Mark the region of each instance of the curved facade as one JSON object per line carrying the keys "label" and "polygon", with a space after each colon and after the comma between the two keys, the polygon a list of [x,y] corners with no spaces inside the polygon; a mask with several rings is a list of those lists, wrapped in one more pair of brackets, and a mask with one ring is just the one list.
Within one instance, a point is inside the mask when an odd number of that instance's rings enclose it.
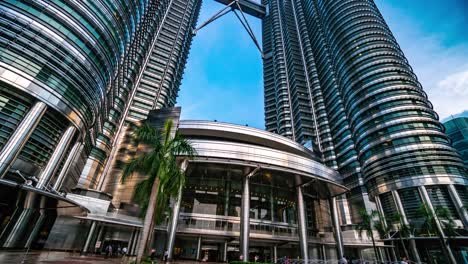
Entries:
{"label": "curved facade", "polygon": [[[115,151],[127,133],[126,127],[129,123],[146,118],[145,113],[152,109],[174,105],[192,38],[191,30],[197,19],[201,1],[166,0],[162,1],[97,0],[88,2],[76,1],[40,1],[8,0],[0,2],[0,173],[1,185],[7,182],[26,182],[39,191],[45,190],[53,194],[59,191],[69,192],[76,187],[101,189],[99,185],[107,173],[106,164],[112,164]],[[40,226],[44,224],[31,218],[30,224]],[[2,222],[11,212],[7,209],[8,213],[0,215]],[[4,237],[0,237],[1,244]]]}
{"label": "curved facade", "polygon": [[462,117],[457,117],[444,122],[444,126],[447,134],[451,140],[454,148],[459,152],[466,165],[468,164],[468,117]]}
{"label": "curved facade", "polygon": [[76,126],[81,129],[90,129],[100,116],[98,112],[103,106],[108,86],[115,75],[120,60],[124,53],[125,47],[129,42],[137,27],[141,16],[145,11],[145,3],[141,1],[138,5],[123,1],[94,1],[90,3],[83,3],[64,1],[55,1],[50,3],[43,1],[32,2],[16,1],[3,1],[1,6],[2,22],[2,47],[1,67],[2,71],[1,80],[13,86],[30,94],[61,112]]}
{"label": "curved facade", "polygon": [[[337,172],[321,164],[309,151],[298,144],[276,135],[248,127],[216,122],[198,121],[180,121],[178,132],[191,141],[197,152],[196,159],[190,160],[187,169],[187,184],[181,195],[180,214],[178,221],[175,248],[188,249],[194,241],[193,236],[201,234],[202,257],[215,261],[239,258],[239,254],[245,256],[250,255],[249,260],[257,253],[264,260],[274,260],[274,254],[291,256],[299,255],[316,259],[320,257],[321,245],[334,244],[333,223],[328,206],[330,198],[347,191],[341,184],[341,177]],[[332,246],[326,254],[330,254],[336,249]],[[321,237],[321,232],[327,235]],[[224,253],[224,247],[229,249]],[[283,243],[287,245],[277,246]]]}
{"label": "curved facade", "polygon": [[[181,218],[156,228],[167,237],[171,254],[188,245],[197,248],[196,253],[208,252],[208,258],[217,252],[216,261],[250,254],[249,248],[270,260],[282,250],[290,256],[336,258],[344,253],[350,255],[365,254],[356,247],[369,248],[368,241],[358,237],[355,225],[360,222],[359,209],[378,209],[388,226],[395,228],[397,212],[405,224],[414,224],[418,230],[405,239],[414,261],[442,254],[434,236],[424,232],[417,209],[426,204],[433,214],[438,207],[444,207],[455,222],[459,233],[468,225],[468,215],[463,206],[468,200],[467,170],[460,156],[456,153],[412,69],[373,0],[262,0],[261,4],[241,0],[246,12],[262,19],[266,130],[274,133],[228,124],[200,121],[182,121],[178,130],[193,142],[200,154],[186,168],[189,176],[188,185],[172,209]],[[28,187],[26,196],[45,201],[36,193],[66,191],[78,187],[70,197],[83,200],[92,207],[95,201],[100,209],[83,218],[91,220],[88,238],[100,239],[92,233],[114,224],[133,228],[126,233],[134,251],[141,222],[134,215],[138,209],[132,202],[132,189],[141,178],[136,177],[123,186],[120,182],[122,165],[139,151],[130,137],[134,123],[147,119],[151,110],[174,106],[201,5],[199,0],[144,0],[48,1],[5,0],[0,2],[0,188],[24,182]],[[10,217],[20,217],[19,226],[29,221],[34,230],[42,229],[44,214],[33,210],[13,210],[1,202],[0,224]],[[0,245],[26,246],[29,242],[16,244],[8,242],[24,240],[21,236],[9,237],[16,224],[12,221],[0,231]],[[443,251],[454,261],[455,254],[467,254],[460,245],[468,245],[463,234],[455,237],[456,247],[444,242]],[[58,222],[52,233],[60,232],[60,228],[78,220],[74,218]],[[79,248],[83,245],[66,245],[62,243],[62,249]],[[446,230],[439,224],[438,231],[444,240]],[[123,241],[118,230],[111,235],[118,241]],[[88,239],[84,245],[85,252],[93,242]],[[390,239],[383,239],[388,246],[395,247]],[[48,245],[61,245],[60,238]],[[116,211],[108,215],[104,208]],[[76,230],[89,226],[78,224]],[[416,245],[416,238],[425,242]],[[202,231],[206,236],[196,237]],[[418,250],[426,255],[420,258]]]}
{"label": "curved facade", "polygon": [[[3,103],[2,110],[2,160],[3,166],[1,172],[2,177],[11,169],[19,169],[22,173],[39,178],[41,187],[47,184],[54,185],[52,180],[58,177],[64,165],[89,154],[95,144],[100,144],[96,137],[102,130],[106,115],[114,112],[112,103],[118,100],[112,85],[117,78],[124,56],[128,55],[128,47],[137,32],[142,17],[148,10],[149,4],[144,1],[138,3],[123,1],[95,1],[87,3],[64,1],[8,1],[0,3],[1,25],[0,46],[1,50],[0,63],[0,90]],[[77,179],[76,173],[73,180],[64,182],[67,188],[73,187]],[[20,146],[12,152],[10,144]],[[64,156],[69,156],[71,161],[67,162]],[[61,175],[61,182],[65,175]]]}
{"label": "curved facade", "polygon": [[[417,210],[423,204],[446,207],[455,219],[465,223],[465,215],[460,208],[460,198],[466,196],[467,177],[468,173],[459,155],[452,146],[425,92],[374,2],[365,0],[319,1],[263,0],[261,4],[268,5],[269,11],[263,22],[265,109],[266,130],[288,137],[309,147],[318,153],[324,163],[338,170],[344,178],[344,184],[352,190],[343,197],[343,208],[349,208],[350,218],[342,220],[343,226],[361,222],[357,210],[364,207],[369,211],[377,207],[391,224],[396,211],[408,216],[409,222],[418,226]],[[420,256],[413,252],[411,257],[418,261]]]}
{"label": "curved facade", "polygon": [[[334,170],[322,164],[312,151],[285,137],[250,127],[210,121],[180,121],[176,120],[178,132],[190,141],[198,153],[193,159],[183,162],[181,166],[186,172],[186,186],[171,203],[171,212],[160,226],[156,227],[156,240],[153,246],[159,255],[169,251],[169,258],[194,259],[204,259],[208,261],[229,261],[238,259],[242,255],[246,260],[258,255],[263,261],[275,261],[282,256],[300,256],[304,259],[336,259],[343,254],[343,249],[359,251],[371,245],[369,240],[363,239],[346,230],[339,231],[339,217],[344,213],[338,210],[336,197],[348,191],[343,185],[341,176]],[[118,178],[109,178],[107,191],[112,197],[113,213],[106,209],[94,210],[84,218],[97,224],[88,237],[91,246],[97,240],[102,241],[101,246],[112,243],[128,246],[133,254],[137,239],[141,220],[136,217],[137,211],[132,199],[132,186],[141,179],[135,176],[124,184]],[[155,126],[162,123],[168,115],[172,118],[177,109],[150,112],[148,122]],[[104,200],[97,200],[91,203],[85,202],[91,209]],[[361,251],[364,257],[370,252]],[[90,247],[83,250],[96,250]]]}

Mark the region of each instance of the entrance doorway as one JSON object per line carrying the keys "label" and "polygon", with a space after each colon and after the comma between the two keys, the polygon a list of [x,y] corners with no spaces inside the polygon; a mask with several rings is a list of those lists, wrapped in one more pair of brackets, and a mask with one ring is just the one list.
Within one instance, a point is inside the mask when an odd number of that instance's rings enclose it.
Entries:
{"label": "entrance doorway", "polygon": [[216,262],[220,260],[220,254],[219,245],[215,244],[203,244],[201,250],[201,261],[204,262]]}

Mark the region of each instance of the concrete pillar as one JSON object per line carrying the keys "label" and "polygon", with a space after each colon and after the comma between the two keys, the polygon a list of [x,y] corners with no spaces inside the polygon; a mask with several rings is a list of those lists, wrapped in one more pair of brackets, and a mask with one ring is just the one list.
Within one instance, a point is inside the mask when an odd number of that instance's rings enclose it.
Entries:
{"label": "concrete pillar", "polygon": [[[407,219],[399,194],[397,190],[393,190],[392,193],[397,209],[398,212],[401,216],[404,225],[409,225],[409,221]],[[419,254],[417,250],[416,244],[414,240],[414,236],[410,233],[409,242],[410,250],[415,262],[420,263],[421,261]]]}
{"label": "concrete pillar", "polygon": [[[36,238],[39,232],[42,227],[44,221],[46,217],[46,211],[45,209],[47,205],[46,203],[46,199],[45,198],[41,198],[40,200],[39,217],[36,222],[35,221],[34,227],[29,236],[25,245],[26,248],[29,248]],[[31,224],[33,223],[29,223],[27,224]]]}
{"label": "concrete pillar", "polygon": [[243,180],[242,196],[241,201],[240,236],[240,253],[243,257],[242,261],[247,262],[249,258],[249,246],[250,224],[250,174],[243,177],[242,182]]}
{"label": "concrete pillar", "polygon": [[134,240],[131,251],[131,255],[136,255],[137,250],[139,245],[141,233],[141,231],[142,230],[138,229],[134,232],[136,232],[134,239]]}
{"label": "concrete pillar", "polygon": [[41,119],[47,108],[46,104],[40,101],[35,103],[18,126],[3,147],[0,156],[0,178],[3,178],[13,164],[15,160],[32,134],[34,130],[37,126]]}
{"label": "concrete pillar", "polygon": [[[383,207],[382,207],[379,195],[377,195],[374,197],[377,209],[381,217],[380,221],[385,228],[387,228],[387,223],[384,211],[383,212]],[[394,261],[398,261],[398,259],[395,253],[394,243],[392,241],[392,247],[390,250],[391,254],[389,254],[389,256],[391,255],[393,260]],[[390,234],[387,234],[387,237],[391,239]],[[384,256],[382,253],[381,256]]]}
{"label": "concrete pillar", "polygon": [[[18,204],[6,226],[5,226],[0,234],[0,248],[20,248],[27,247],[28,241],[29,239],[34,240],[34,237],[31,238],[33,232],[30,232],[28,227],[37,223],[36,219],[38,212],[38,208],[45,208],[46,206],[46,197],[34,192],[29,192],[23,193],[23,191],[19,191],[19,196],[26,196],[17,200]],[[40,215],[45,211],[39,209],[39,220],[41,220]],[[40,222],[37,228],[40,228]]]}
{"label": "concrete pillar", "polygon": [[228,245],[228,241],[224,241],[223,248],[223,262],[227,262]]}
{"label": "concrete pillar", "polygon": [[65,178],[70,168],[73,164],[78,154],[80,153],[83,146],[84,145],[80,142],[76,142],[72,149],[71,150],[62,168],[54,184],[53,189],[59,191],[61,188]]}
{"label": "concrete pillar", "polygon": [[277,263],[278,259],[277,252],[277,245],[274,245],[273,248],[273,262],[276,263]]}
{"label": "concrete pillar", "polygon": [[468,211],[467,213],[468,208],[465,208],[463,203],[454,185],[447,185],[448,190],[452,200],[456,207],[457,211],[464,226],[466,229],[468,226]]}
{"label": "concrete pillar", "polygon": [[130,238],[129,238],[127,247],[128,251],[127,250],[128,255],[131,255],[131,250],[133,246],[134,241],[136,234],[136,230],[137,229],[133,228],[131,233]]}
{"label": "concrete pillar", "polygon": [[100,241],[102,246],[102,240],[103,232],[105,227],[102,223],[98,225],[98,230],[97,234],[96,239],[93,240],[93,244],[91,246],[93,247],[93,251],[94,253],[98,253],[99,251],[98,247],[97,249],[96,246],[97,242]]}
{"label": "concrete pillar", "polygon": [[35,187],[41,189],[46,187],[49,181],[59,167],[61,161],[66,153],[66,152],[76,130],[74,126],[69,126],[66,130],[58,143],[47,164],[38,177],[39,180]]}
{"label": "concrete pillar", "polygon": [[200,235],[198,238],[197,244],[196,259],[196,260],[200,260],[201,256],[202,239],[202,238]]}
{"label": "concrete pillar", "polygon": [[300,250],[301,256],[305,263],[309,262],[308,261],[308,244],[307,227],[305,203],[304,201],[303,194],[302,185],[301,187],[302,181],[301,176],[296,175],[296,181],[297,205],[298,225]]}
{"label": "concrete pillar", "polygon": [[[327,260],[326,247],[323,243],[321,246],[322,252],[322,256],[324,261],[325,261]],[[338,258],[341,258],[339,255]]]}
{"label": "concrete pillar", "polygon": [[[173,253],[175,241],[176,231],[177,233],[177,227],[179,216],[182,197],[183,189],[184,186],[180,186],[180,189],[178,190],[178,194],[176,198],[172,209],[172,214],[170,224],[169,226],[168,239],[167,249],[168,253],[168,260],[172,260],[173,258]],[[187,159],[186,159],[182,162],[181,167],[181,171],[185,172],[187,168],[189,163]]]}
{"label": "concrete pillar", "polygon": [[330,209],[332,220],[335,235],[336,245],[338,257],[339,258],[343,257],[344,253],[344,249],[341,231],[338,215],[337,205],[336,201],[336,197],[333,197],[329,199]]}
{"label": "concrete pillar", "polygon": [[93,221],[91,224],[86,240],[82,250],[82,254],[86,254],[89,250],[89,247],[91,243],[96,227],[97,224],[96,221]]}
{"label": "concrete pillar", "polygon": [[231,183],[230,179],[231,179],[229,172],[228,173],[226,181],[225,199],[224,204],[224,216],[229,216],[229,207],[230,199]]}
{"label": "concrete pillar", "polygon": [[442,240],[443,240],[444,248],[443,248],[447,255],[449,263],[456,264],[457,262],[455,258],[451,248],[447,241],[443,228],[433,207],[432,203],[425,187],[426,186],[419,186],[418,188],[421,195],[422,199],[426,204],[433,215],[435,219],[436,226],[440,235]]}

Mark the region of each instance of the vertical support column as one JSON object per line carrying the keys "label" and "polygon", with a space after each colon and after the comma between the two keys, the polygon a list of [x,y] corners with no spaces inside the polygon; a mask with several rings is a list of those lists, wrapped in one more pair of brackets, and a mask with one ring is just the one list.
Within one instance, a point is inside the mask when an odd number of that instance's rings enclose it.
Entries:
{"label": "vertical support column", "polygon": [[200,235],[198,238],[197,247],[196,256],[196,260],[200,260],[201,256],[202,239],[202,238]]}
{"label": "vertical support column", "polygon": [[59,191],[62,186],[64,179],[73,163],[75,160],[82,147],[82,143],[77,141],[71,150],[70,153],[67,158],[54,184],[53,189]]}
{"label": "vertical support column", "polygon": [[19,154],[41,119],[47,108],[46,104],[40,101],[35,103],[25,117],[5,144],[3,150],[0,154],[0,178],[3,178],[10,168]]}
{"label": "vertical support column", "polygon": [[15,248],[24,247],[27,241],[25,241],[24,237],[30,235],[26,233],[29,232],[28,227],[34,223],[34,216],[36,212],[37,204],[39,201],[39,204],[45,207],[45,202],[44,204],[45,196],[40,197],[39,193],[31,192],[27,192],[25,195],[24,200],[19,200],[18,202],[17,209],[15,209],[14,213],[11,217],[11,219],[0,235],[0,247],[5,248]]}
{"label": "vertical support column", "polygon": [[242,180],[243,186],[242,191],[241,210],[240,242],[240,253],[243,258],[242,259],[243,262],[248,262],[249,256],[249,246],[250,224],[250,178],[251,174],[249,173],[248,175],[244,176]]}
{"label": "vertical support column", "polygon": [[[43,209],[47,207],[46,200],[44,197],[41,197],[40,202],[40,206],[39,213],[40,213],[39,217],[35,223],[34,227],[29,236],[25,245],[26,248],[29,248],[35,239],[41,228],[46,216],[46,209]],[[27,224],[31,224],[33,223],[29,223]]]}
{"label": "vertical support column", "polygon": [[270,188],[270,207],[271,221],[274,222],[276,221],[275,216],[275,203],[274,199],[275,197],[273,189],[273,185],[271,185]]}
{"label": "vertical support column", "polygon": [[91,243],[92,239],[93,235],[94,237],[94,232],[96,228],[96,221],[93,221],[90,227],[90,229],[87,236],[84,246],[82,250],[82,254],[84,255],[85,254],[89,251],[89,247]]}
{"label": "vertical support column", "polygon": [[[386,219],[380,199],[379,195],[377,195],[374,197],[377,209],[380,215],[380,217],[379,217],[382,224],[386,229],[387,227],[387,223]],[[391,243],[392,246],[391,250],[390,248],[392,255],[391,253],[392,258],[394,261],[398,261],[398,258],[396,257],[394,245],[393,239]],[[389,233],[388,235],[387,233],[388,238],[391,238]],[[384,254],[381,254],[381,256],[384,256]]]}
{"label": "vertical support column", "polygon": [[228,246],[228,241],[225,241],[223,247],[224,245],[223,250],[223,262],[227,262],[227,258]]}
{"label": "vertical support column", "polygon": [[457,263],[450,246],[448,243],[439,219],[433,207],[432,203],[425,187],[426,186],[419,186],[418,188],[421,195],[422,199],[426,204],[433,215],[440,237],[444,245],[444,249],[449,259],[448,260],[450,263],[455,264]]}
{"label": "vertical support column", "polygon": [[298,223],[299,233],[299,240],[301,256],[304,262],[307,263],[308,261],[308,246],[307,227],[306,214],[304,202],[303,192],[302,185],[301,187],[302,181],[301,176],[297,175],[296,176],[296,180],[297,206]]}
{"label": "vertical support column", "polygon": [[458,213],[462,221],[465,228],[468,227],[468,214],[467,210],[468,208],[464,208],[464,205],[454,185],[450,184],[451,185],[447,185],[448,190],[452,200],[454,203],[456,207]]}
{"label": "vertical support column", "polygon": [[228,173],[226,183],[225,201],[224,202],[224,216],[228,216],[229,214],[229,206],[230,200],[231,182],[231,177],[229,171]]}
{"label": "vertical support column", "polygon": [[[409,221],[407,219],[399,194],[397,190],[392,190],[392,195],[396,204],[396,205],[398,212],[401,216],[404,225],[409,225]],[[419,254],[417,250],[416,244],[414,240],[414,235],[410,234],[409,242],[411,253],[413,256],[415,262],[420,263],[421,261]]]}
{"label": "vertical support column", "polygon": [[133,246],[134,241],[136,234],[136,230],[137,229],[133,228],[132,231],[127,247],[127,254],[130,255],[131,255],[131,250]]}
{"label": "vertical support column", "polygon": [[[96,238],[93,240],[93,244],[92,245],[93,249],[92,249],[94,253],[99,253],[98,249],[96,247],[97,242],[100,241],[102,246],[102,239],[103,231],[105,227],[102,223],[98,225],[98,230]],[[128,247],[127,248],[128,250]]]}
{"label": "vertical support column", "polygon": [[273,248],[273,263],[277,263],[278,258],[277,253],[277,245],[274,245]]}
{"label": "vertical support column", "polygon": [[[168,247],[167,245],[168,256],[168,260],[172,260],[176,233],[177,231],[177,227],[182,197],[183,189],[184,186],[180,186],[180,189],[178,190],[178,194],[175,200],[172,210],[172,215],[169,228]],[[189,163],[187,159],[184,159],[181,164],[181,168],[180,168],[183,173],[185,173]]]}
{"label": "vertical support column", "polygon": [[344,253],[344,249],[343,245],[342,238],[341,230],[339,221],[336,201],[336,197],[329,198],[331,216],[334,230],[336,243],[338,258],[339,258],[343,257]]}
{"label": "vertical support column", "polygon": [[61,161],[66,152],[76,130],[74,126],[68,127],[58,143],[47,164],[40,174],[38,178],[39,180],[37,184],[36,183],[36,187],[41,189],[45,187],[58,168]]}
{"label": "vertical support column", "polygon": [[142,230],[138,229],[134,232],[136,232],[134,240],[131,251],[131,255],[136,255],[137,250],[139,245],[141,233],[141,231]]}
{"label": "vertical support column", "polygon": [[[326,261],[327,259],[326,251],[326,247],[325,244],[322,244],[321,247],[323,260]],[[338,256],[339,259],[342,257]]]}

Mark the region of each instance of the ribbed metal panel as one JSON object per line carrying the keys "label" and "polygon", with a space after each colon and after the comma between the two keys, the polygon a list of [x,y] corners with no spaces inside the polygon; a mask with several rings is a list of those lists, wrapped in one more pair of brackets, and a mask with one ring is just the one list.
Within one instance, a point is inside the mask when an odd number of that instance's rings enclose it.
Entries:
{"label": "ribbed metal panel", "polygon": [[0,150],[1,150],[19,124],[21,122],[28,111],[32,104],[32,101],[30,97],[23,97],[19,95],[12,92],[12,88],[3,84],[0,81]]}
{"label": "ribbed metal panel", "polygon": [[398,191],[407,218],[410,223],[411,223],[418,219],[420,215],[419,215],[418,211],[421,207],[423,203],[420,195],[417,188],[407,188]]}
{"label": "ribbed metal panel", "polygon": [[452,200],[446,187],[447,186],[432,186],[426,188],[432,204],[435,209],[442,208],[447,209],[452,218],[459,219],[459,216]]}
{"label": "ribbed metal panel", "polygon": [[44,115],[28,141],[21,152],[19,157],[40,167],[42,167],[46,164],[65,130],[69,123],[66,119],[56,112],[50,111]]}
{"label": "ribbed metal panel", "polygon": [[[343,175],[345,184],[353,191],[348,196],[350,206],[357,206],[371,209],[367,196],[367,190],[371,196],[397,189],[435,183],[434,178],[442,177],[447,182],[467,182],[467,171],[458,155],[452,147],[427,96],[393,35],[373,1],[359,0],[298,0],[263,0],[262,4],[267,5],[269,11],[263,21],[263,48],[266,55],[264,62],[265,118],[267,130],[292,138],[302,144],[311,145],[321,156],[324,163],[336,169]],[[433,199],[443,198],[438,196]]]}
{"label": "ribbed metal panel", "polygon": [[387,192],[387,193],[382,194],[379,196],[386,221],[390,224],[390,223],[394,222],[395,218],[396,215],[398,211],[394,200],[391,192]]}

